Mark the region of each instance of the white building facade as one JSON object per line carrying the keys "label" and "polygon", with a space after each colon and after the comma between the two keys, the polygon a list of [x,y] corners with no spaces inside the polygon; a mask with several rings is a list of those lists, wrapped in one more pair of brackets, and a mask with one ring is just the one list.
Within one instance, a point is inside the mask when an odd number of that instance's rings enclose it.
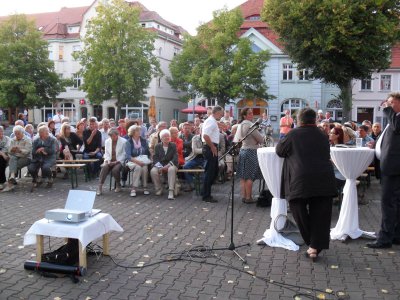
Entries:
{"label": "white building facade", "polygon": [[[78,74],[82,66],[73,57],[73,53],[79,51],[83,48],[82,38],[86,32],[86,23],[96,15],[96,7],[101,1],[95,0],[90,7],[68,8],[62,8],[59,12],[28,15],[28,18],[34,19],[39,29],[43,32],[44,38],[49,42],[49,58],[54,61],[55,69],[61,78],[73,78],[73,86],[67,88],[65,92],[59,94],[55,102],[50,106],[33,109],[29,113],[29,121],[36,124],[47,120],[55,114],[57,109],[61,110],[63,115],[68,117],[73,124],[84,118],[95,116],[100,120],[104,118],[117,118],[117,112],[116,101],[112,99],[105,101],[100,105],[93,105],[87,97],[86,93],[80,89],[85,79]],[[132,4],[141,8],[140,20],[141,26],[157,32],[157,37],[154,43],[154,53],[159,59],[161,69],[164,74],[161,78],[153,78],[147,90],[145,99],[140,99],[140,105],[136,107],[125,106],[121,107],[122,115],[118,117],[142,118],[144,122],[148,122],[148,110],[150,103],[150,98],[154,98],[158,120],[168,120],[174,118],[179,119],[183,117],[179,111],[187,105],[180,100],[181,93],[172,89],[165,79],[170,76],[169,65],[174,56],[181,51],[183,40],[184,29],[165,20],[156,12],[150,11],[138,2]]]}

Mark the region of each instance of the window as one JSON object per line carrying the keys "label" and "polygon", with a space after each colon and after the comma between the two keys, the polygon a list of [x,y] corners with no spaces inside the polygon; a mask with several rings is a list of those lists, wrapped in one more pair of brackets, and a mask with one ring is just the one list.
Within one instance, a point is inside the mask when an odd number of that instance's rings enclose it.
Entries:
{"label": "window", "polygon": [[380,84],[380,86],[381,90],[388,91],[392,90],[391,89],[391,75],[381,75]]}
{"label": "window", "polygon": [[298,75],[300,81],[308,81],[309,79],[309,73],[308,69],[301,69],[303,70],[299,70]]}
{"label": "window", "polygon": [[143,23],[140,25],[144,28],[147,26],[145,25],[147,24]]}
{"label": "window", "polygon": [[283,64],[283,80],[293,80],[293,65],[291,64]]}
{"label": "window", "polygon": [[158,80],[158,87],[161,87],[161,77],[159,77]]}
{"label": "window", "polygon": [[73,73],[73,86],[74,88],[78,88],[80,87],[82,83],[82,79],[79,73],[75,73],[74,75]]}
{"label": "window", "polygon": [[158,50],[158,53],[160,57],[162,54],[162,48],[161,46]]}
{"label": "window", "polygon": [[61,46],[60,44],[59,49],[59,55],[58,59],[60,60],[63,60],[64,58],[64,46]]}
{"label": "window", "polygon": [[174,109],[173,112],[173,119],[178,120],[179,120],[179,109]]}
{"label": "window", "polygon": [[174,56],[178,55],[180,51],[180,49],[176,47],[174,47]]}
{"label": "window", "polygon": [[58,73],[58,75],[59,79],[63,79],[63,73]]}
{"label": "window", "polygon": [[49,45],[48,48],[49,55],[49,59],[52,60],[54,59],[53,46],[51,45]]}
{"label": "window", "polygon": [[361,80],[361,90],[371,90],[371,76],[368,76],[370,77]]}

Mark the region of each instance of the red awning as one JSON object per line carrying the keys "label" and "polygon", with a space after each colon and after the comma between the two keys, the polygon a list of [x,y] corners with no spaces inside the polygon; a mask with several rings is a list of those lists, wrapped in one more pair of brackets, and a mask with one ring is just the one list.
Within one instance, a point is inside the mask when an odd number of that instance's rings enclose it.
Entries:
{"label": "red awning", "polygon": [[207,109],[205,107],[201,106],[195,106],[193,110],[193,107],[189,107],[181,110],[182,113],[193,114],[193,113],[196,114],[205,114],[207,113]]}

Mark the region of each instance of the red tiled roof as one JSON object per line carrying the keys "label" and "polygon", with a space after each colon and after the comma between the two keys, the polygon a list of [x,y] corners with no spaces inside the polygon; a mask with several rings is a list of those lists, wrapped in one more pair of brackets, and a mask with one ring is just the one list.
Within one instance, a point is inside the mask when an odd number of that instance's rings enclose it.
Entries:
{"label": "red tiled roof", "polygon": [[[84,7],[78,7],[70,8],[64,7],[59,11],[34,14],[28,14],[27,18],[35,21],[37,28],[41,28],[41,30],[45,39],[63,38],[79,38],[79,33],[68,33],[67,25],[80,25],[84,15],[91,6],[86,6]],[[187,33],[183,28],[165,20],[157,12],[151,11],[138,1],[134,2],[129,2],[130,4],[138,7],[141,9],[140,20],[141,22],[148,21],[154,21],[170,28],[175,31],[175,35],[171,35],[165,32],[155,29],[161,36],[167,37],[177,42],[182,43],[182,39],[179,39],[179,34]],[[8,16],[0,17],[0,21],[8,18]]]}
{"label": "red tiled roof", "polygon": [[393,47],[392,48],[392,53],[391,64],[390,68],[400,68],[400,44],[398,44]]}
{"label": "red tiled roof", "polygon": [[264,0],[249,0],[237,7],[242,11],[244,21],[240,28],[240,35],[242,35],[251,28],[255,29],[259,32],[276,46],[282,50],[285,48],[281,45],[278,40],[279,36],[275,32],[269,28],[268,24],[260,20],[254,20],[249,18],[252,17],[260,16],[264,4]]}

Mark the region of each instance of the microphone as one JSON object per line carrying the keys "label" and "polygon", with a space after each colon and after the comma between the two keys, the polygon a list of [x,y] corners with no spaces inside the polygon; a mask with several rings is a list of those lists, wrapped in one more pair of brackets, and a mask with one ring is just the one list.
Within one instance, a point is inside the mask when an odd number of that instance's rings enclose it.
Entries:
{"label": "microphone", "polygon": [[263,121],[260,117],[249,129],[253,129],[254,127],[258,127]]}

